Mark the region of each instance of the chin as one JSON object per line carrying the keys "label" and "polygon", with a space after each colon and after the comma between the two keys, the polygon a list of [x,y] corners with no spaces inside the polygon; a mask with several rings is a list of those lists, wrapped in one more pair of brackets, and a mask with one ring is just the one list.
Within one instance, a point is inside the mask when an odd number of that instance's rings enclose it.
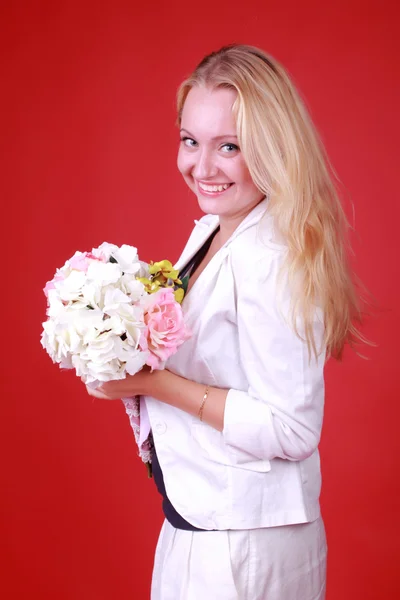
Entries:
{"label": "chin", "polygon": [[217,216],[224,214],[226,211],[221,204],[221,200],[210,198],[206,198],[200,195],[197,195],[198,204],[202,212],[206,214],[219,215]]}

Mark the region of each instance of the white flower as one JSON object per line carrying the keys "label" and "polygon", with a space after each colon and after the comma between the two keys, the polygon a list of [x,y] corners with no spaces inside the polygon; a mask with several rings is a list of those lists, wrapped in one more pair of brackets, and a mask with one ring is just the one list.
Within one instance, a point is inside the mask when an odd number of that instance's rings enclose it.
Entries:
{"label": "white flower", "polygon": [[41,343],[50,356],[52,360],[64,368],[75,368],[77,375],[82,377],[87,384],[96,385],[101,381],[125,378],[127,373],[132,375],[136,373],[145,365],[150,351],[141,349],[140,340],[146,326],[144,322],[144,305],[147,295],[144,285],[135,278],[148,275],[147,265],[139,260],[136,248],[126,245],[119,247],[105,242],[98,248],[92,250],[92,254],[101,260],[93,260],[87,257],[87,253],[76,252],[56,274],[51,284],[46,284],[45,291],[48,303],[46,312],[48,319],[43,325]]}
{"label": "white flower", "polygon": [[140,269],[136,276],[140,277],[149,278],[150,274],[149,273],[149,264],[143,261],[139,261],[140,265]]}
{"label": "white flower", "polygon": [[136,350],[126,344],[122,343],[118,349],[118,357],[121,362],[125,363],[125,369],[128,374],[133,375],[137,373],[146,363],[148,355],[148,352],[144,352],[137,348]]}
{"label": "white flower", "polygon": [[76,353],[77,353],[83,349],[81,338],[73,327],[68,327],[63,324],[50,320],[49,320],[42,324],[44,329],[41,339],[42,346],[46,349],[54,362],[70,363],[70,355]]}
{"label": "white flower", "polygon": [[139,345],[141,334],[145,326],[143,322],[133,322],[125,321],[127,340],[130,346],[136,349]]}
{"label": "white flower", "polygon": [[109,343],[113,344],[113,336],[121,336],[125,331],[125,326],[122,320],[117,316],[113,316],[108,318],[97,321],[94,325],[88,328],[83,338],[84,344],[93,347],[97,344],[101,347],[105,347],[105,345]]}
{"label": "white flower", "polygon": [[88,282],[83,285],[81,290],[82,302],[87,306],[94,308],[99,308],[102,298],[101,288],[93,282]]}
{"label": "white flower", "polygon": [[106,261],[108,261],[112,253],[118,250],[118,246],[105,242],[104,242],[97,248],[92,249],[92,254],[97,257],[99,258],[103,256],[105,257]]}
{"label": "white flower", "polygon": [[130,314],[128,310],[131,306],[131,301],[129,297],[119,289],[115,287],[109,287],[105,293],[104,301],[104,305],[103,309],[105,313],[109,315],[116,314],[120,314],[126,312],[126,314]]}
{"label": "white flower", "polygon": [[49,318],[57,318],[64,310],[64,305],[59,296],[59,290],[53,289],[48,291],[48,307],[46,313]]}
{"label": "white flower", "polygon": [[121,278],[119,283],[121,289],[125,294],[129,295],[132,302],[136,302],[142,298],[145,294],[145,289],[143,284],[131,275],[124,274]]}
{"label": "white flower", "polygon": [[121,269],[117,263],[105,263],[98,261],[93,261],[89,266],[87,272],[87,280],[91,282],[95,282],[95,285],[98,286],[106,285],[116,283],[122,275]]}
{"label": "white flower", "polygon": [[135,275],[140,269],[140,264],[138,258],[137,249],[134,247],[125,244],[118,248],[112,252],[112,257],[116,260],[118,264],[121,268],[123,272],[128,274]]}
{"label": "white flower", "polygon": [[65,312],[65,322],[68,322],[68,327],[74,327],[78,334],[82,339],[82,343],[85,343],[85,336],[90,335],[91,332],[101,331],[104,323],[104,313],[99,309],[90,310],[85,307],[75,314],[74,314],[73,310],[68,307]]}
{"label": "white flower", "polygon": [[106,363],[93,361],[84,359],[81,355],[72,355],[72,362],[78,376],[84,377],[85,383],[90,383],[96,381],[100,381],[102,382],[119,379],[123,379],[125,375],[124,371],[117,359],[113,359]]}
{"label": "white flower", "polygon": [[59,297],[63,300],[69,301],[77,298],[86,280],[86,276],[84,272],[72,270],[63,281],[55,281],[54,285],[59,294]]}
{"label": "white flower", "polygon": [[136,323],[138,326],[144,322],[143,310],[141,306],[133,305],[130,298],[120,290],[116,288],[106,290],[104,301],[104,306],[103,310],[105,314],[111,316],[115,315],[124,320],[132,323]]}

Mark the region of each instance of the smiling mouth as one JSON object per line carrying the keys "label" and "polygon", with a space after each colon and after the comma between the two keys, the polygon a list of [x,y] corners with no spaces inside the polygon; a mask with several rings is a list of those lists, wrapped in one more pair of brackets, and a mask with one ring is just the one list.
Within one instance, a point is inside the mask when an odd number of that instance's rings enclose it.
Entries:
{"label": "smiling mouth", "polygon": [[233,184],[234,183],[215,184],[211,185],[205,184],[201,182],[198,182],[198,187],[199,187],[201,191],[208,193],[220,193],[225,191],[230,188]]}

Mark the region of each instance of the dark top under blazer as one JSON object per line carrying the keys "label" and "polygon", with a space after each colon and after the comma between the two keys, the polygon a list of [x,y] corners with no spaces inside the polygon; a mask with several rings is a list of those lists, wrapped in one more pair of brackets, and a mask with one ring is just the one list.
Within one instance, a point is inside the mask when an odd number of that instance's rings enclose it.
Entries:
{"label": "dark top under blazer", "polygon": [[[163,499],[162,506],[165,517],[174,528],[192,531],[208,531],[206,530],[197,528],[187,521],[177,512],[167,496],[164,481],[163,474],[158,459],[156,451],[155,444],[153,444],[151,459],[152,465],[152,474],[157,488]],[[208,251],[212,241],[219,229],[218,227],[189,262],[182,270],[179,276],[181,280],[190,277],[198,267]]]}

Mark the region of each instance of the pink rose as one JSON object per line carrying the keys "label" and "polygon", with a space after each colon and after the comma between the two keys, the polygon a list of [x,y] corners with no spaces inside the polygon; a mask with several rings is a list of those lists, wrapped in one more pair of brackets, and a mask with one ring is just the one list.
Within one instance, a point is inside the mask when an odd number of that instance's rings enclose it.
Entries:
{"label": "pink rose", "polygon": [[162,368],[165,361],[176,352],[178,348],[184,341],[190,337],[190,333],[185,325],[181,307],[179,303],[175,300],[173,288],[164,288],[149,296],[147,308],[144,318],[147,327],[141,342],[142,350],[148,349],[150,353],[146,364],[153,369],[158,369]]}

